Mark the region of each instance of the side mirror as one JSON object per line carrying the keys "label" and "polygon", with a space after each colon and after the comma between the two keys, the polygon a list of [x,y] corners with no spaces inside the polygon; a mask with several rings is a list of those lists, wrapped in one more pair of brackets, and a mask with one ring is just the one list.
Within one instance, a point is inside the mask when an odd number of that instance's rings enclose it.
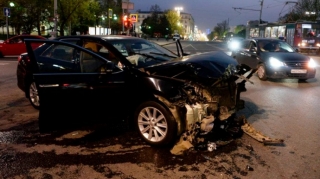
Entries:
{"label": "side mirror", "polygon": [[297,49],[296,47],[295,52],[299,53],[300,52],[298,48]]}

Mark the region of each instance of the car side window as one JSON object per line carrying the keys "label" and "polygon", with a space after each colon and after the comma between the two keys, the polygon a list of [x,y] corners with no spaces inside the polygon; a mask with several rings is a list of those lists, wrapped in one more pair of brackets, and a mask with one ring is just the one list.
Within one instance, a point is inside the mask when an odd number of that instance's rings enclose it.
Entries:
{"label": "car side window", "polygon": [[40,53],[40,58],[44,58],[47,60],[42,60],[40,64],[40,69],[42,68],[46,68],[46,71],[54,72],[69,73],[80,72],[79,57],[78,53],[76,53],[76,49],[72,47],[64,45],[52,45],[51,47],[41,54]]}
{"label": "car side window", "polygon": [[59,60],[68,61],[72,62],[70,61],[74,60],[73,53],[74,49],[71,47],[63,45],[57,45],[53,46],[43,54],[44,56]]}
{"label": "car side window", "polygon": [[84,42],[83,47],[96,53],[106,59],[112,62],[116,65],[118,64],[120,60],[115,56],[113,52],[109,50],[106,46],[104,46],[101,44],[96,42],[88,41],[89,42]]}
{"label": "car side window", "polygon": [[257,50],[257,46],[255,42],[251,41],[250,44],[249,48],[250,50],[253,49]]}
{"label": "car side window", "polygon": [[250,47],[250,41],[246,40],[247,41],[243,41],[242,46],[243,49],[249,49]]}
{"label": "car side window", "polygon": [[80,64],[81,72],[84,73],[95,73],[104,72],[105,68],[106,61],[104,61],[95,57],[88,53],[84,51],[81,51],[80,54]]}

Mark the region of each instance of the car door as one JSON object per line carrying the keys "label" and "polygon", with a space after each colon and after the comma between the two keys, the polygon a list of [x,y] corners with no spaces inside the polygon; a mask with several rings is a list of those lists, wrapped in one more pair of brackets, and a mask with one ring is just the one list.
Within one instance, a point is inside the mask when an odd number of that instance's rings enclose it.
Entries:
{"label": "car door", "polygon": [[243,41],[242,45],[236,56],[238,63],[247,65],[251,68],[256,69],[258,61],[257,56],[257,47],[255,42],[250,40],[246,40],[244,41]]}
{"label": "car door", "polygon": [[39,118],[63,118],[67,120],[74,119],[78,121],[87,120],[106,119],[114,113],[120,111],[125,98],[125,72],[116,66],[111,62],[105,59],[94,52],[76,45],[60,41],[45,41],[46,45],[51,46],[41,53],[33,53],[31,44],[37,40],[26,40],[27,49],[34,69],[34,79],[38,87],[40,102],[40,114]]}

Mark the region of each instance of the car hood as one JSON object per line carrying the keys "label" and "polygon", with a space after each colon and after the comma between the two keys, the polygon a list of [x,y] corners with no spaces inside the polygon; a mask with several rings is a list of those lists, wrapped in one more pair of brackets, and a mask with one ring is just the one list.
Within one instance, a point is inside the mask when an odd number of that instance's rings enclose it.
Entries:
{"label": "car hood", "polygon": [[283,62],[288,62],[303,61],[307,61],[311,58],[309,57],[299,53],[293,52],[263,52],[265,53],[261,53],[262,60],[267,60],[271,57],[277,58]]}
{"label": "car hood", "polygon": [[152,74],[167,76],[175,76],[180,73],[182,77],[187,74],[192,74],[198,77],[203,78],[217,79],[224,75],[228,67],[235,69],[238,64],[236,60],[229,56],[223,51],[215,51],[213,52],[209,52],[192,55],[182,57],[155,65],[144,68],[144,69]]}

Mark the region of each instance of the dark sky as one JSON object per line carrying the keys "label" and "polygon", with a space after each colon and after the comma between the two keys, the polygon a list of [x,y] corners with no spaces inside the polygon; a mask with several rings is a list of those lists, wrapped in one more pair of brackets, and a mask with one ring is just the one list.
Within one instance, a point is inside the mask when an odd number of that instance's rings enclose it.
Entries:
{"label": "dark sky", "polygon": [[[130,0],[130,2],[134,3],[134,9],[130,12],[135,12],[139,9],[143,11],[149,11],[151,6],[156,4],[160,7],[162,11],[169,9],[173,9],[176,7],[181,7],[183,8],[182,12],[192,14],[196,24],[200,30],[205,31],[208,29],[212,29],[219,23],[225,21],[223,20],[229,21],[229,25],[232,26],[240,25],[241,24],[246,25],[247,21],[252,20],[258,20],[260,15],[261,4],[261,0]],[[279,14],[282,16],[283,15],[291,11],[291,10],[295,3],[289,3],[286,5],[287,0],[264,0],[262,12],[262,20],[270,22],[274,22],[278,20]],[[234,8],[242,8],[242,10],[238,9],[235,10]],[[293,2],[297,0],[292,0],[289,2]]]}

